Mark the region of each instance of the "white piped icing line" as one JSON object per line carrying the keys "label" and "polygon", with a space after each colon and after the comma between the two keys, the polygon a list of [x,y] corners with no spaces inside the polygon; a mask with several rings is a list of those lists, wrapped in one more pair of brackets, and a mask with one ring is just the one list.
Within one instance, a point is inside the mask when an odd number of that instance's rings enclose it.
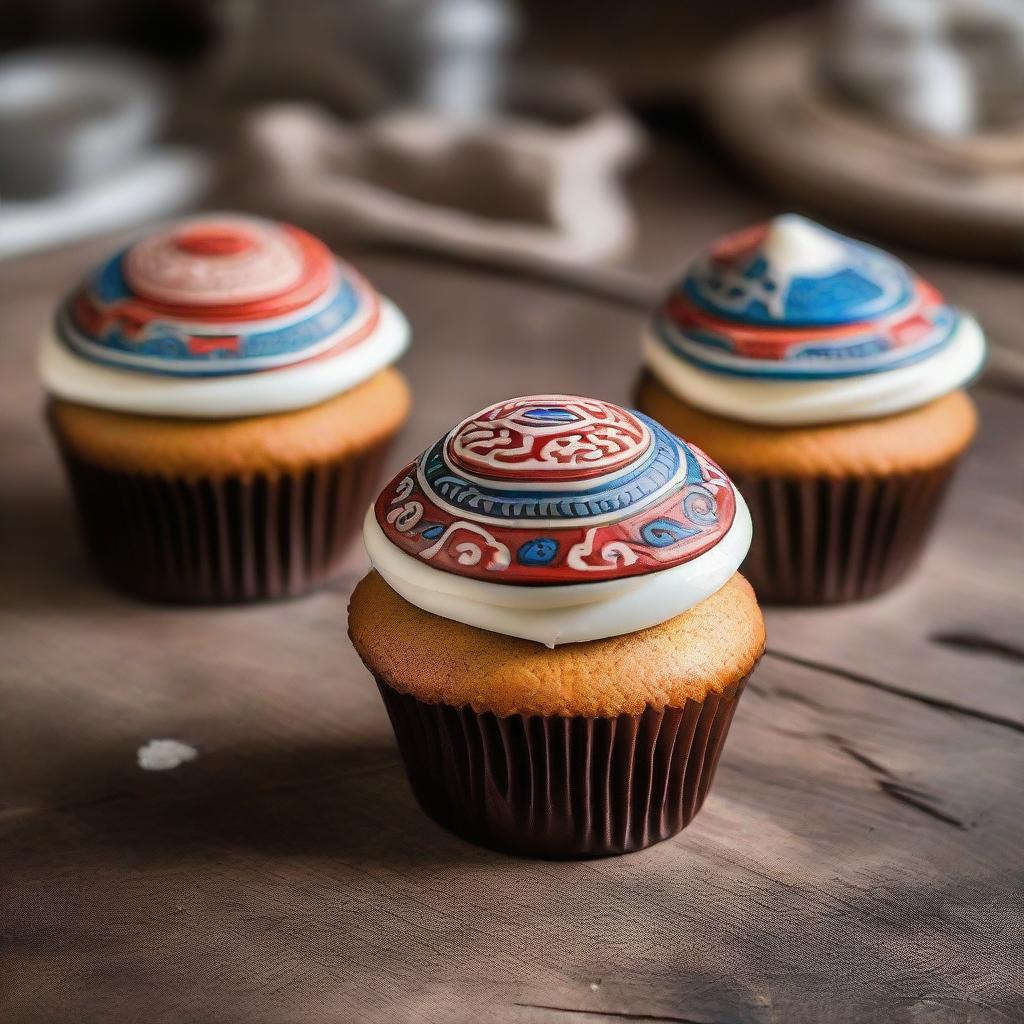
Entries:
{"label": "white piped icing line", "polygon": [[381,315],[371,344],[362,345],[322,361],[306,362],[265,373],[187,378],[138,373],[91,362],[71,351],[50,331],[43,337],[39,358],[39,370],[45,390],[53,396],[77,403],[126,413],[183,418],[222,419],[293,411],[315,405],[350,390],[399,359],[409,346],[410,328],[401,311],[387,299],[381,298]]}
{"label": "white piped icing line", "polygon": [[769,426],[805,426],[876,418],[917,408],[967,384],[976,377],[984,363],[986,350],[983,333],[975,320],[963,314],[952,342],[928,361],[877,374],[822,381],[754,380],[725,376],[683,362],[671,354],[650,331],[645,338],[644,351],[647,366],[669,391],[696,408],[732,419]]}
{"label": "white piped icing line", "polygon": [[782,425],[840,422],[890,414],[919,406],[970,382],[984,363],[985,343],[976,320],[945,303],[940,294],[890,254],[847,238],[796,215],[786,215],[722,239],[697,259],[655,315],[644,343],[647,366],[670,391],[698,408],[748,422]]}

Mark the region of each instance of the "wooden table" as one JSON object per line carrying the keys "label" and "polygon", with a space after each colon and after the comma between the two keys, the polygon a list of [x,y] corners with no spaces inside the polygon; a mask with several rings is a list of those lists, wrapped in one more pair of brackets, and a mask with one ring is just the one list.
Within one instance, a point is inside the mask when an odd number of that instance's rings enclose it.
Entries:
{"label": "wooden table", "polygon": [[[713,1024],[1010,1021],[1024,1017],[1021,950],[1024,687],[1021,599],[1021,399],[1003,390],[977,389],[984,423],[921,571],[893,594],[868,604],[829,611],[769,610],[769,649],[738,712],[711,797],[691,829],[641,855],[579,864],[513,860],[462,843],[427,820],[411,800],[379,697],[345,637],[346,597],[366,561],[354,550],[346,574],[328,591],[292,603],[219,611],[157,608],[123,599],[96,583],[85,563],[56,459],[43,429],[32,365],[35,335],[56,297],[110,242],[0,266],[5,328],[0,354],[3,536],[0,726],[0,1020],[13,1024],[213,1022],[518,1022],[540,1024],[634,1020]],[[569,389],[625,402],[636,368],[640,311],[534,281],[382,252],[358,254],[369,274],[409,312],[417,335],[405,365],[418,397],[414,416],[393,453],[395,467],[466,412],[510,394]],[[634,266],[660,282],[703,240],[773,209],[695,157],[661,146],[634,183],[645,236]],[[926,261],[924,269],[1006,335],[1020,323],[1020,279],[1008,272]],[[198,760],[159,774],[138,769],[135,750],[151,738],[176,738],[199,748]]]}

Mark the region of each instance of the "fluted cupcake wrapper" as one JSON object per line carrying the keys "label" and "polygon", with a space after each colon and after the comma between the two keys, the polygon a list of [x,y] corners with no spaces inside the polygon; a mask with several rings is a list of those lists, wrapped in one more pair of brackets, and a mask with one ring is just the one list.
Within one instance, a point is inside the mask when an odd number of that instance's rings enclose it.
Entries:
{"label": "fluted cupcake wrapper", "polygon": [[472,842],[506,852],[553,859],[601,857],[636,851],[675,835],[693,819],[707,795],[738,700],[749,676],[718,693],[679,708],[647,709],[641,714],[604,718],[512,715],[505,717],[421,701],[378,680],[414,794],[425,811],[441,825]]}
{"label": "fluted cupcake wrapper", "polygon": [[954,459],[927,471],[884,477],[825,478],[783,478],[731,472],[731,477],[749,506],[754,526],[753,543],[741,570],[762,602],[786,604],[831,604],[868,598],[893,586],[912,568],[921,555],[958,460]]}
{"label": "fluted cupcake wrapper", "polygon": [[358,530],[372,494],[388,444],[376,446],[356,456],[291,475],[191,479],[114,471],[89,463],[61,443],[61,452],[76,501],[86,546],[99,574],[116,588],[150,600],[196,604],[240,603],[297,596],[326,582],[339,569],[349,541]]}

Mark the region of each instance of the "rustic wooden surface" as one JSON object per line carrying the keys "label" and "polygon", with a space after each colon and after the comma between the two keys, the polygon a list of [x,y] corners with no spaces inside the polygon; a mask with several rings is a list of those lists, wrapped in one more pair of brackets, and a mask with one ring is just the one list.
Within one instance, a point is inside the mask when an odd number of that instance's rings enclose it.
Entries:
{"label": "rustic wooden surface", "polygon": [[[921,571],[892,595],[840,611],[769,611],[769,650],[740,706],[711,797],[693,826],[675,839],[635,856],[573,865],[509,859],[462,843],[428,821],[412,802],[378,695],[345,638],[346,594],[366,565],[360,552],[331,590],[294,603],[225,611],[162,609],[122,599],[96,583],[85,564],[55,456],[44,432],[32,366],[34,336],[59,292],[107,246],[101,243],[0,266],[5,329],[0,356],[0,487],[3,540],[0,603],[0,1020],[13,1024],[213,1022],[511,1022],[553,1024],[630,1020],[713,1024],[1012,1021],[1024,1018],[1021,936],[1024,686],[1021,598],[1021,446],[1024,406],[1007,385],[977,389],[984,422]],[[464,412],[510,394],[565,389],[626,401],[636,365],[640,311],[561,287],[380,251],[358,254],[367,270],[412,316],[417,344],[404,364],[417,392],[416,413],[393,453],[396,467]],[[702,240],[772,210],[701,160],[661,146],[635,183],[645,234],[635,269],[662,282]],[[926,260],[923,268],[1009,340],[1023,312],[1018,275]],[[169,736],[197,746],[199,759],[163,774],[140,771],[134,758],[141,743]]]}

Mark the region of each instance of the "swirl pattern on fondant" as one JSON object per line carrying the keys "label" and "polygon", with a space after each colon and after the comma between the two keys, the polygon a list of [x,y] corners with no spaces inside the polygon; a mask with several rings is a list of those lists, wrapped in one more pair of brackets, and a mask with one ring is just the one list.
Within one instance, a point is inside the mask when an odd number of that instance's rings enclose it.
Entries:
{"label": "swirl pattern on fondant", "polygon": [[937,354],[953,340],[962,319],[934,287],[918,277],[893,256],[843,236],[796,215],[786,215],[721,239],[695,260],[682,282],[674,288],[654,318],[655,337],[672,355],[703,370],[726,375],[770,380],[813,381],[865,375],[911,365]]}
{"label": "swirl pattern on fondant", "polygon": [[649,418],[599,400],[562,395],[540,395],[497,403],[460,423],[391,481],[376,501],[373,514],[386,539],[407,554],[448,573],[488,582],[529,585],[586,583],[640,576],[686,563],[714,547],[731,528],[736,509],[735,491],[722,470],[697,448],[682,441]]}
{"label": "swirl pattern on fondant", "polygon": [[188,377],[241,374],[277,369],[346,352],[373,336],[380,314],[378,294],[353,268],[339,262],[322,242],[296,227],[239,215],[210,215],[179,222],[145,238],[110,258],[72,293],[57,312],[57,336],[68,348],[90,361],[129,370]]}

